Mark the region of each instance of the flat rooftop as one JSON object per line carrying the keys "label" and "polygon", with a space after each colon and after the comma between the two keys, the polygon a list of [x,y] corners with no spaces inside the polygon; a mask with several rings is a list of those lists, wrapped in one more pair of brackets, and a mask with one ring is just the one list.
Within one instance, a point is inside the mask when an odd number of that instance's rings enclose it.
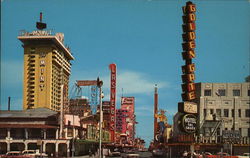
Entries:
{"label": "flat rooftop", "polygon": [[63,43],[64,38],[62,33],[58,33],[54,35],[52,34],[50,30],[46,30],[44,31],[38,30],[30,32],[28,32],[23,30],[21,31],[20,32],[18,37],[17,37],[22,43],[26,44],[30,42],[37,41],[51,41],[55,43],[60,49],[62,49],[66,56],[69,60],[74,60],[74,58],[69,49],[70,48],[65,47],[65,45]]}

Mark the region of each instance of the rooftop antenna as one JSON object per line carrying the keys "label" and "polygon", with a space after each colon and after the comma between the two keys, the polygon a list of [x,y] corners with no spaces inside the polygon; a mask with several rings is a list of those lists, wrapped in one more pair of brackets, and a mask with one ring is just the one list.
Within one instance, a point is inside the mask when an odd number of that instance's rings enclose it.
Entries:
{"label": "rooftop antenna", "polygon": [[40,22],[36,22],[36,28],[40,30],[42,30],[46,28],[47,27],[46,23],[42,23],[42,12],[40,12]]}

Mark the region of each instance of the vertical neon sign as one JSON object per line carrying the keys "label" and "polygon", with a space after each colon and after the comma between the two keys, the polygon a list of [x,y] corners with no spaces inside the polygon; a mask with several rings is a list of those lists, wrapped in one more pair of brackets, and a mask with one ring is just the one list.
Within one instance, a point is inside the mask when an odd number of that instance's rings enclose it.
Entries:
{"label": "vertical neon sign", "polygon": [[97,108],[97,103],[98,105],[97,100],[98,93],[97,86],[95,85],[93,86],[91,86],[91,94],[90,105],[92,113],[92,114],[96,114]]}
{"label": "vertical neon sign", "polygon": [[115,116],[116,106],[116,64],[111,64],[110,63],[109,68],[111,72],[111,76],[110,80],[111,78],[110,93],[110,127],[111,137],[111,141],[114,142],[115,140],[115,125],[116,121],[114,120],[116,120]]}
{"label": "vertical neon sign", "polygon": [[181,128],[183,132],[188,133],[190,134],[195,132],[197,128],[196,129],[197,123],[197,118],[195,114],[197,114],[197,104],[193,101],[196,99],[195,88],[195,82],[194,84],[195,76],[195,65],[196,64],[192,63],[192,59],[196,57],[195,50],[196,46],[195,42],[196,36],[195,32],[196,28],[195,22],[196,20],[196,6],[190,1],[186,2],[186,6],[182,7],[184,16],[182,16],[183,22],[182,29],[183,27],[183,32],[182,36],[183,40],[182,46],[183,50],[182,56],[184,61],[185,61],[185,65],[182,66],[182,83],[183,81],[182,88],[182,98],[183,102],[179,102],[178,105],[178,111],[182,114],[181,118],[182,122],[182,124]]}
{"label": "vertical neon sign", "polygon": [[191,101],[195,99],[196,98],[195,91],[195,83],[194,85],[195,76],[194,71],[195,73],[195,65],[196,64],[192,63],[192,59],[195,58],[195,49],[196,45],[195,42],[196,36],[195,31],[196,27],[195,23],[196,17],[195,13],[196,11],[196,6],[190,1],[185,4],[187,5],[183,7],[183,22],[184,24],[182,25],[184,33],[182,35],[184,43],[182,43],[183,51],[182,55],[184,60],[185,60],[185,64],[182,68],[183,75],[182,76],[182,82],[183,80],[182,88],[183,92],[182,97],[183,101]]}

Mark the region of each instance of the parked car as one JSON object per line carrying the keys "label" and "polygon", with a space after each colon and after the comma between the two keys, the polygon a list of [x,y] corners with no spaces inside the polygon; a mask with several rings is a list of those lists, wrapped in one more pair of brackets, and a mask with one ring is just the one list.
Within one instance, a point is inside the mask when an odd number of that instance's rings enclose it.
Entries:
{"label": "parked car", "polygon": [[1,155],[1,158],[30,158],[30,156],[24,155],[23,155],[21,151],[9,151],[11,152],[7,152],[5,155]]}
{"label": "parked car", "polygon": [[250,153],[243,153],[243,156],[250,156]]}
{"label": "parked car", "polygon": [[39,150],[25,150],[22,152],[22,156],[23,155],[29,156],[33,158],[42,157],[43,158],[48,157],[48,155],[44,153],[40,153]]}

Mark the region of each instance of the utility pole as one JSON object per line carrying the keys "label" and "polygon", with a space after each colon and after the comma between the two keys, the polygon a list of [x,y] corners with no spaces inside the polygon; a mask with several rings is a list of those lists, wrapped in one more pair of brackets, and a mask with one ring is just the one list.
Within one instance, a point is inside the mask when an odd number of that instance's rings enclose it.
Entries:
{"label": "utility pole", "polygon": [[9,95],[8,100],[8,111],[10,111],[10,105],[11,97]]}
{"label": "utility pole", "polygon": [[102,130],[103,116],[102,103],[102,99],[103,95],[102,90],[103,81],[99,80],[99,76],[97,79],[97,86],[99,89],[99,94],[100,108],[99,107],[100,114],[99,129],[99,158],[102,158],[102,146],[101,148],[102,144]]}
{"label": "utility pole", "polygon": [[64,100],[63,95],[64,86],[62,83],[61,88],[61,100],[60,115],[60,136],[59,134],[60,140],[63,136],[63,102],[64,104],[63,98]]}
{"label": "utility pole", "polygon": [[158,88],[157,90],[157,84],[155,84],[154,100],[154,143],[156,141],[157,127],[157,119],[156,115],[158,112],[158,90],[157,92]]}

